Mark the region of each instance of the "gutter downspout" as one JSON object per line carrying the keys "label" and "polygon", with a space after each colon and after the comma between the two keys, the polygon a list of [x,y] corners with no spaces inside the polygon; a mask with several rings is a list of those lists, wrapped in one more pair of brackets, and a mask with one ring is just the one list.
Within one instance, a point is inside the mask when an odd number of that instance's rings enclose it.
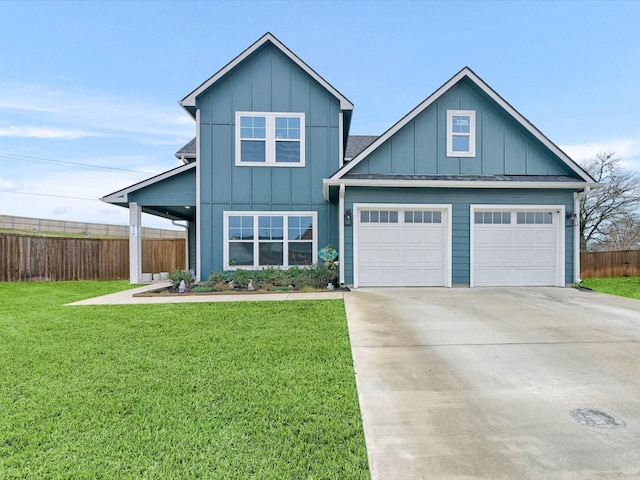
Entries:
{"label": "gutter downspout", "polygon": [[586,186],[582,192],[574,192],[574,214],[576,214],[576,219],[574,222],[574,283],[578,284],[581,280],[580,235],[580,201],[586,197],[591,192],[591,186]]}
{"label": "gutter downspout", "polygon": [[340,258],[339,279],[340,285],[343,285],[345,282],[345,276],[344,271],[345,265],[344,261],[345,255],[344,248],[345,244],[344,237],[344,197],[346,188],[344,183],[341,183],[339,189],[339,254]]}
{"label": "gutter downspout", "polygon": [[180,227],[185,229],[185,270],[189,270],[189,236],[188,229],[189,231],[188,219],[186,225],[178,223],[177,222],[176,224],[177,220],[171,220],[171,223],[175,226]]}

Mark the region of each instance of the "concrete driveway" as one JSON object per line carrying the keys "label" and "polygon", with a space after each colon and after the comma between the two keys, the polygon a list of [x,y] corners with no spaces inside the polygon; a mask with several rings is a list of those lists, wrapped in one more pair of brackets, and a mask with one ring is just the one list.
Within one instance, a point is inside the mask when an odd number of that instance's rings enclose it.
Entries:
{"label": "concrete driveway", "polygon": [[345,295],[345,299],[370,466],[373,480],[450,479],[640,479],[640,301],[565,288],[479,288],[475,289],[359,289]]}

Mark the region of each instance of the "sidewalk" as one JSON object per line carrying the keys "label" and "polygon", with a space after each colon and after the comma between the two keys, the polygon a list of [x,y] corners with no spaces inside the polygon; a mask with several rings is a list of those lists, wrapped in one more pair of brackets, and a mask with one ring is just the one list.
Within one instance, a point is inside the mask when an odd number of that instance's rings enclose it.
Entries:
{"label": "sidewalk", "polygon": [[225,302],[268,301],[313,300],[338,299],[343,297],[343,291],[336,291],[301,293],[296,292],[290,293],[257,293],[196,295],[186,294],[182,296],[174,295],[151,297],[134,297],[135,294],[143,293],[170,286],[170,282],[166,281],[146,285],[136,288],[98,297],[88,299],[68,304],[66,306],[107,305],[140,304],[192,303]]}

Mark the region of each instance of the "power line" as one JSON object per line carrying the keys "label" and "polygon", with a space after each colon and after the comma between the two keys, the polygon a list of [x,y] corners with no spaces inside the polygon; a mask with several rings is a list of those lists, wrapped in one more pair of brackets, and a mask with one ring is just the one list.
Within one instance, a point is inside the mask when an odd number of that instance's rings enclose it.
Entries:
{"label": "power line", "polygon": [[38,196],[50,197],[72,199],[98,201],[98,198],[90,198],[80,197],[68,196],[49,194],[38,193],[26,192],[12,190],[0,189],[0,192],[7,193],[21,194],[25,195]]}
{"label": "power line", "polygon": [[41,157],[30,156],[17,154],[6,152],[0,152],[0,157],[11,157],[27,159],[33,161],[66,165],[78,166],[82,167],[116,171],[134,174],[147,175],[155,175],[155,173],[149,172],[132,170],[114,167],[110,167],[76,162],[58,160]]}

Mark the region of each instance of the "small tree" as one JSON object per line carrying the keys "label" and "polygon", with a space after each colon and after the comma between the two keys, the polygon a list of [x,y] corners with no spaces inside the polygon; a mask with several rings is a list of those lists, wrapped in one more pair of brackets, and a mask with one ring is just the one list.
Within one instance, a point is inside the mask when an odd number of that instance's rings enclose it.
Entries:
{"label": "small tree", "polygon": [[583,164],[583,168],[598,182],[603,185],[599,188],[591,190],[587,196],[581,200],[580,209],[580,222],[581,250],[586,251],[598,244],[605,244],[623,220],[634,222],[637,218],[635,213],[640,205],[640,178],[637,173],[624,169],[620,164],[620,158],[615,157],[615,152],[600,152],[592,159]]}

